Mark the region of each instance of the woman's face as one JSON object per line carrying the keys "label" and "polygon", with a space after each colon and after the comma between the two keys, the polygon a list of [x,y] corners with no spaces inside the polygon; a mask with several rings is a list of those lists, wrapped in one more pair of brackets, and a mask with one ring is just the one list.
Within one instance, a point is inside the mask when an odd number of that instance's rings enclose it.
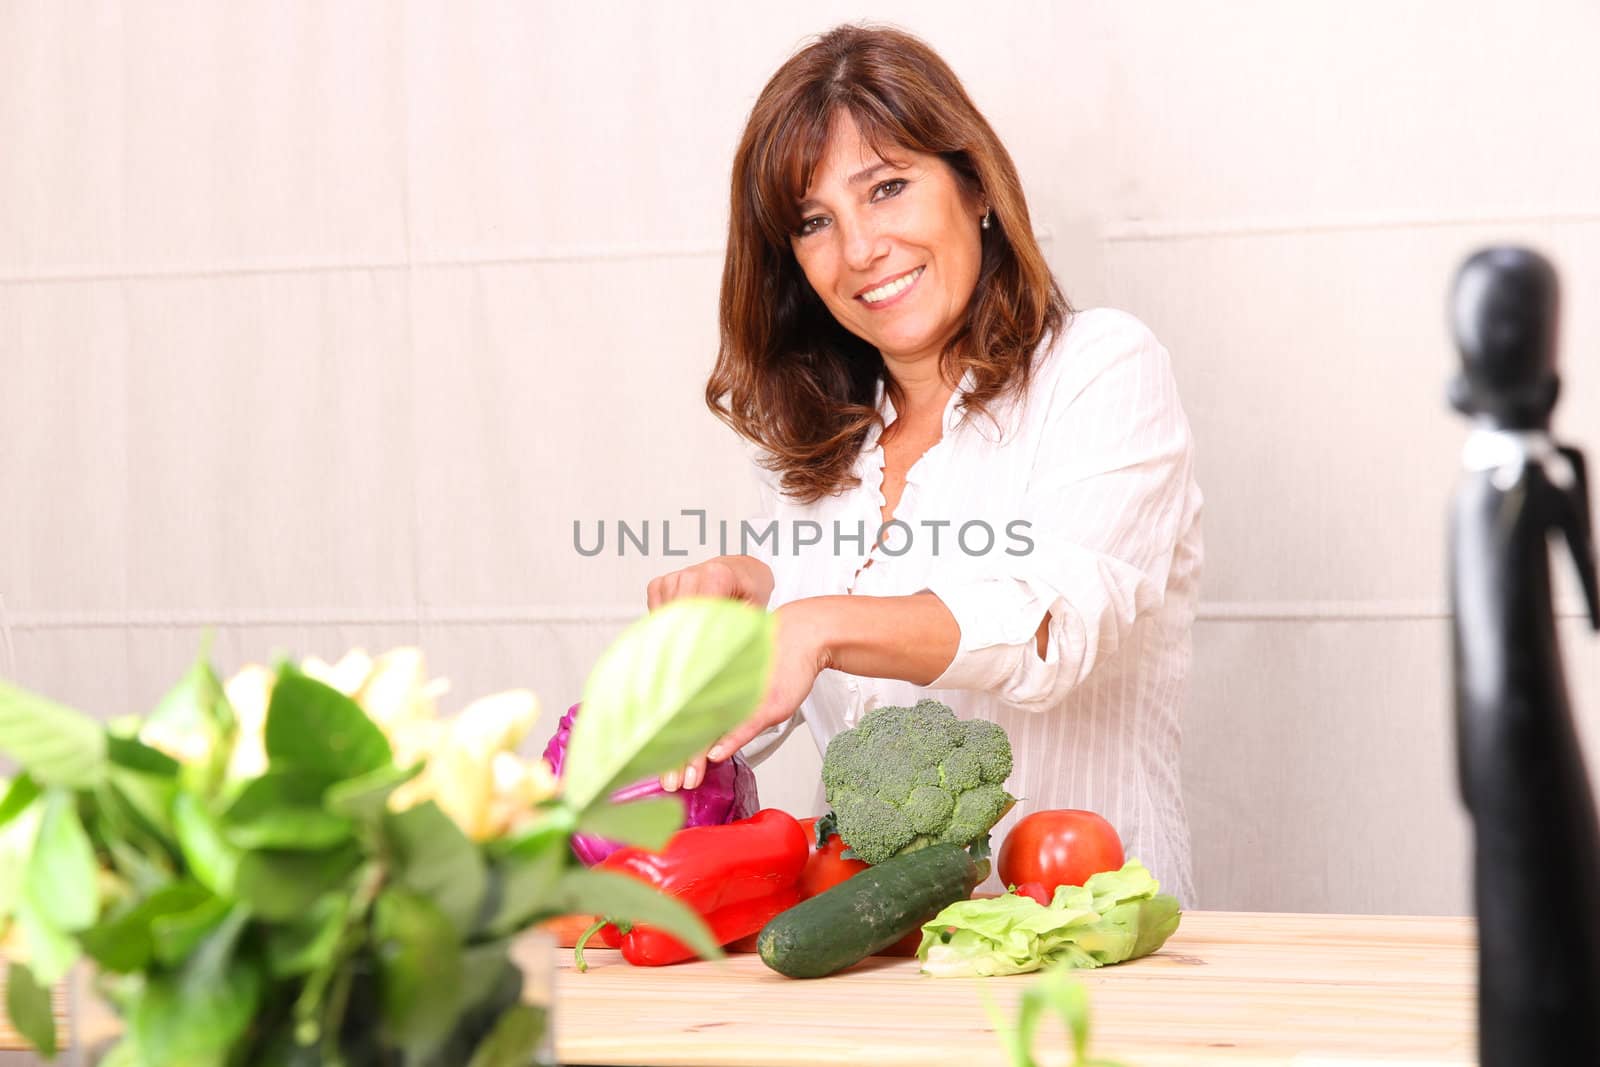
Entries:
{"label": "woman's face", "polygon": [[876,347],[890,364],[936,359],[945,341],[959,328],[977,281],[981,260],[981,204],[967,201],[951,168],[935,155],[903,149],[895,149],[893,162],[880,158],[862,139],[850,113],[841,110],[835,117],[827,148],[801,204],[801,224],[790,245],[809,283],[842,326]]}

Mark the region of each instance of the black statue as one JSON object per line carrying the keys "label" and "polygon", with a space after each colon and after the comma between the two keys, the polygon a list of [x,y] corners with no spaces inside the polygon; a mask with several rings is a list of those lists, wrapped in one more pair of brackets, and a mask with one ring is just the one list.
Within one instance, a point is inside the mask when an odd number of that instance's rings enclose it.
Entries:
{"label": "black statue", "polygon": [[1453,406],[1474,419],[1452,522],[1452,590],[1459,770],[1462,795],[1475,827],[1475,892],[1479,939],[1479,1051],[1482,1067],[1600,1065],[1600,829],[1567,696],[1554,621],[1548,535],[1560,531],[1575,558],[1593,625],[1600,630],[1600,611],[1583,455],[1551,441],[1548,425],[1560,383],[1555,368],[1558,292],[1556,273],[1545,259],[1525,249],[1494,248],[1472,255],[1456,277],[1451,318],[1464,369],[1449,389]]}

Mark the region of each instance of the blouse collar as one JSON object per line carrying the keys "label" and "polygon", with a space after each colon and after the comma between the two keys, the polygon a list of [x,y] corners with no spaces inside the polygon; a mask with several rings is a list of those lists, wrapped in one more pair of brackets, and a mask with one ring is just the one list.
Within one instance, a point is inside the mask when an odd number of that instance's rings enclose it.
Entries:
{"label": "blouse collar", "polygon": [[[943,417],[943,433],[948,436],[960,425],[962,417],[960,406],[962,398],[976,386],[976,375],[969,369],[964,372],[960,383],[947,402]],[[875,406],[882,416],[884,427],[892,423],[898,415],[886,391],[885,377],[880,376],[876,384]],[[870,427],[865,447],[868,451],[875,447],[883,429],[875,423]],[[987,440],[989,434],[980,429]],[[985,420],[975,420],[975,424]]]}

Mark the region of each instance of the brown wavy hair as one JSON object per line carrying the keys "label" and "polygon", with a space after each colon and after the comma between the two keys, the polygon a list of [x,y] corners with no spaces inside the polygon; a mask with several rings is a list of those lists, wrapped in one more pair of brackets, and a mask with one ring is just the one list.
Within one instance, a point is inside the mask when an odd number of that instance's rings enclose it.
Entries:
{"label": "brown wavy hair", "polygon": [[991,206],[992,222],[982,233],[982,265],[963,323],[941,352],[941,374],[956,383],[970,370],[975,384],[962,398],[963,416],[990,415],[989,404],[1008,392],[1019,397],[1026,391],[1043,336],[1058,334],[1071,311],[1033,236],[1028,207],[1011,157],[950,68],[927,43],[898,29],[844,23],[790,57],[764,87],[749,116],[732,167],[730,226],[720,299],[720,348],[704,394],[712,413],[766,452],[762,464],[777,473],[784,493],[806,504],[860,483],[850,472],[872,425],[883,421],[874,405],[879,379],[898,410],[903,399],[878,350],[840,325],[809,285],[789,243],[802,222],[798,205],[826,149],[832,119],[841,108],[853,116],[865,141],[883,158],[892,158],[896,147],[937,155],[951,168],[964,195]]}

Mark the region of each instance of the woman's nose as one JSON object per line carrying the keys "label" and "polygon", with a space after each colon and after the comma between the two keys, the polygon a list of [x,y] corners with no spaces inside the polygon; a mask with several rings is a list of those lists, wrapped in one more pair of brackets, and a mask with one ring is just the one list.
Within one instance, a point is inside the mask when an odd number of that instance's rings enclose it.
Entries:
{"label": "woman's nose", "polygon": [[882,237],[871,224],[862,218],[840,223],[840,232],[843,243],[843,255],[847,266],[854,270],[863,270],[882,255]]}

